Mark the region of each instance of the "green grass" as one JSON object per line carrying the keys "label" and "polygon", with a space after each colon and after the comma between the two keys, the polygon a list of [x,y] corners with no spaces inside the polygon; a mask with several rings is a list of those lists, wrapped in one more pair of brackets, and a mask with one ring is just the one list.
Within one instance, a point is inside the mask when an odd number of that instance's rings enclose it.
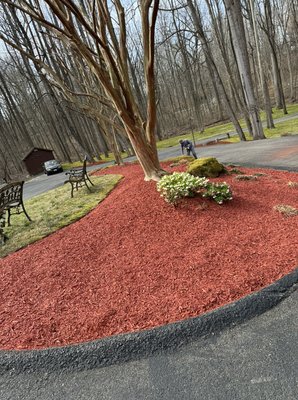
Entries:
{"label": "green grass", "polygon": [[75,161],[77,162],[67,163],[61,163],[61,164],[63,168],[63,170],[68,170],[73,168],[82,167],[83,167],[83,162],[79,161]]}
{"label": "green grass", "polygon": [[275,129],[269,129],[265,128],[264,131],[266,137],[269,138],[278,137],[282,135],[289,134],[298,134],[298,126],[297,119],[293,119],[293,120],[284,121],[277,124],[275,124]]}
{"label": "green grass", "polygon": [[[232,123],[223,123],[225,124],[216,125],[206,128],[203,133],[195,132],[194,135],[196,140],[206,139],[207,138],[223,133],[225,133],[234,131],[234,127],[233,127]],[[186,134],[180,135],[159,141],[157,144],[157,148],[160,149],[175,146],[177,145],[180,139],[184,139],[188,138],[188,139],[192,140],[192,136],[191,132]]]}
{"label": "green grass", "polygon": [[[288,104],[287,107],[288,115],[295,114],[293,113],[298,113],[298,104]],[[277,119],[280,118],[285,117],[283,110],[282,110],[274,108],[272,109],[273,113],[273,119]],[[260,116],[263,122],[264,121],[266,120],[266,115],[264,111],[261,111]]]}
{"label": "green grass", "polygon": [[[296,134],[298,134],[298,122],[297,124],[298,116],[297,119],[290,120],[278,123],[275,124],[275,128],[273,129],[264,128],[264,133],[267,139],[270,139],[279,137],[283,135],[286,136],[287,134],[291,135]],[[233,143],[239,142],[240,141],[238,136],[235,136],[231,138],[226,140],[227,141]],[[252,138],[247,135],[246,136],[247,140],[252,140]]]}
{"label": "green grass", "polygon": [[[206,127],[203,133],[198,132],[194,132],[195,140],[207,139],[217,135],[236,131],[232,123],[228,122],[229,123],[221,123]],[[276,129],[270,130],[265,127],[264,131],[267,138],[278,137],[284,133],[295,133],[295,120],[291,121],[288,121],[276,124]],[[180,139],[188,139],[192,140],[192,132],[186,133],[157,142],[157,148],[160,149],[176,146]],[[82,166],[82,162],[78,161],[73,163],[66,163],[62,164],[65,170]],[[287,104],[288,115],[298,113],[298,104]],[[273,109],[273,118],[276,119],[284,117],[283,110]],[[110,152],[108,157],[101,160],[105,162],[114,161],[114,155]],[[264,111],[260,111],[260,116],[262,121],[266,121],[266,115]],[[226,140],[232,142],[239,142],[238,136]],[[245,122],[242,118],[239,122],[242,127],[246,128]],[[127,153],[121,153],[123,158],[127,157]],[[247,140],[252,140],[246,132],[246,136]]]}
{"label": "green grass", "polygon": [[68,184],[33,198],[25,201],[25,207],[33,222],[28,221],[23,213],[19,215],[12,215],[11,220],[12,227],[5,227],[5,232],[8,238],[4,246],[0,246],[0,258],[45,237],[59,229],[70,224],[84,216],[94,208],[107,196],[119,181],[122,177],[119,175],[106,175],[108,176],[90,177],[94,185],[89,192],[85,186],[74,192],[74,197],[70,198],[70,185]]}
{"label": "green grass", "polygon": [[[232,123],[228,122],[229,123],[221,123],[206,127],[203,133],[198,132],[194,132],[194,136],[196,140],[207,139],[219,134],[234,132],[235,129]],[[265,135],[269,138],[279,136],[283,133],[287,132],[291,133],[295,133],[294,125],[296,120],[288,121],[276,124],[276,129],[270,130],[265,128]],[[188,139],[192,140],[192,132],[186,133],[157,142],[157,148],[160,149],[176,146],[180,139]],[[288,115],[298,113],[298,104],[287,104]],[[78,161],[71,164],[68,163],[62,164],[64,169],[69,169],[82,166],[82,162]],[[273,109],[273,118],[276,119],[284,117],[283,110]],[[108,157],[101,160],[105,162],[114,161],[114,155],[110,152]],[[266,115],[264,111],[260,111],[260,116],[262,121],[266,121]],[[230,142],[239,142],[239,137],[235,137],[226,140]],[[242,127],[246,128],[245,122],[242,118],[239,122]],[[247,133],[246,134],[247,140],[252,140]],[[122,153],[123,158],[127,157],[127,153]]]}
{"label": "green grass", "polygon": [[[236,131],[232,123],[221,123],[206,128],[203,133],[195,132],[194,135],[196,140],[211,138],[216,135]],[[270,130],[265,128],[265,135],[269,138],[278,136],[282,133],[287,132],[295,132],[294,125],[296,120],[291,121],[287,121],[280,123],[276,124],[276,129]],[[189,133],[169,138],[158,142],[157,145],[158,149],[161,149],[178,145],[179,140],[187,138],[192,140],[192,135],[190,131]],[[288,115],[298,113],[298,104],[290,104],[286,106],[288,110]],[[273,118],[277,119],[285,116],[282,110],[273,109]],[[262,121],[266,121],[266,115],[264,111],[261,111],[260,116]],[[235,137],[228,140],[228,141],[233,142],[239,142],[239,137]],[[241,126],[244,128],[246,127],[245,123],[243,119],[239,120]],[[251,140],[250,139],[246,133],[247,140]],[[289,128],[289,131],[286,130]]]}

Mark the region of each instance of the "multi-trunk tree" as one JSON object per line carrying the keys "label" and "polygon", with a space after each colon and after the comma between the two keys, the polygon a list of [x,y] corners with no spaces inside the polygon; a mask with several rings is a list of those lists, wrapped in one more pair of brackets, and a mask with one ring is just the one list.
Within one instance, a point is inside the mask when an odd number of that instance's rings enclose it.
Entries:
{"label": "multi-trunk tree", "polygon": [[[115,0],[111,9],[108,0],[99,0],[95,2],[83,1],[78,2],[70,0],[69,1],[57,0],[32,1],[20,0],[13,2],[2,0],[8,7],[12,7],[19,13],[35,22],[43,30],[43,34],[51,36],[62,43],[66,51],[74,51],[80,56],[89,72],[103,88],[104,96],[93,95],[96,100],[107,105],[111,103],[122,123],[144,172],[146,181],[152,179],[158,180],[163,172],[160,166],[157,153],[155,136],[156,122],[156,108],[154,66],[154,49],[155,27],[159,4],[159,0],[144,0],[139,4],[142,34],[144,77],[147,92],[146,117],[143,116],[135,96],[130,77],[129,60],[127,45],[126,16],[125,10],[120,0]],[[61,87],[65,85],[57,74],[52,65],[38,52],[30,53],[15,43],[8,37],[1,33],[0,37],[6,43],[19,50],[22,55],[27,57],[57,86]],[[117,31],[113,21],[117,19]]]}
{"label": "multi-trunk tree", "polygon": [[[156,1],[68,0],[0,0],[0,34],[6,43],[0,47],[0,73],[2,80],[0,95],[1,110],[6,139],[1,142],[6,152],[12,155],[14,164],[32,145],[52,147],[62,160],[77,159],[79,153],[97,156],[113,150],[117,161],[121,162],[120,150],[132,154],[134,148],[148,178],[157,179],[162,172],[158,163],[155,139],[193,130],[201,132],[207,125],[230,118],[241,140],[245,138],[238,119],[244,117],[249,132],[256,140],[263,137],[258,111],[264,108],[268,117],[268,127],[272,128],[271,102],[280,107],[280,98],[295,100],[298,74],[297,52],[298,30],[298,1],[260,0],[225,1],[221,0],[160,0],[159,9]],[[237,5],[236,24],[243,23],[241,30],[236,25],[230,10]]]}

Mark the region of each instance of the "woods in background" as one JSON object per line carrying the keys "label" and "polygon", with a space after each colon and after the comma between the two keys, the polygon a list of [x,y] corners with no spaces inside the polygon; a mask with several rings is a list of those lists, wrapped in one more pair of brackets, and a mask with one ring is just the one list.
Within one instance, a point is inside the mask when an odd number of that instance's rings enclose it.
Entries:
{"label": "woods in background", "polygon": [[74,161],[86,154],[92,159],[113,152],[117,163],[122,163],[121,152],[136,154],[143,168],[146,179],[157,179],[162,174],[157,155],[156,140],[192,129],[202,131],[209,124],[228,119],[232,122],[241,140],[246,140],[238,119],[244,118],[250,135],[255,139],[265,138],[259,116],[260,108],[266,111],[268,128],[274,128],[271,109],[275,106],[287,113],[286,101],[296,102],[298,13],[298,0],[205,0],[201,1],[189,0],[98,1],[76,0],[65,1],[42,0],[0,0],[0,105],[0,171],[9,177],[24,173],[22,158],[33,147],[52,148],[60,161]]}

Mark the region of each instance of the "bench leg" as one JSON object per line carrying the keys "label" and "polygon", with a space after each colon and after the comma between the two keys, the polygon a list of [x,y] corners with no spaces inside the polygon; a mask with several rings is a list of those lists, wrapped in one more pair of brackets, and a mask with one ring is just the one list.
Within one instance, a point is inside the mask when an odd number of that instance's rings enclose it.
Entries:
{"label": "bench leg", "polygon": [[87,183],[87,181],[84,177],[84,182],[88,190],[91,192],[91,189],[89,187]]}
{"label": "bench leg", "polygon": [[79,185],[80,187],[84,184],[91,193],[91,190],[89,186],[88,185],[87,181],[89,180],[89,181],[94,187],[94,184],[88,179],[89,178],[84,176],[82,179],[82,180],[74,182],[70,181],[69,182],[71,185],[71,197],[73,198],[74,189],[76,189],[77,192],[79,188]]}
{"label": "bench leg", "polygon": [[7,225],[10,226],[11,226],[10,222],[10,218],[11,214],[10,208],[8,208],[7,211]]}
{"label": "bench leg", "polygon": [[70,181],[71,185],[71,198],[73,198],[74,184],[71,182]]}
{"label": "bench leg", "polygon": [[7,237],[4,233],[2,228],[0,226],[0,245],[4,245],[6,240],[7,240]]}
{"label": "bench leg", "polygon": [[23,202],[22,202],[21,206],[22,206],[23,211],[29,221],[32,222],[31,218],[30,218],[25,209]]}
{"label": "bench leg", "polygon": [[86,175],[87,180],[91,183],[92,186],[94,186],[93,182],[92,182],[87,174]]}
{"label": "bench leg", "polygon": [[5,222],[5,215],[4,213],[0,213],[0,245],[4,245],[7,238],[7,237],[4,232]]}

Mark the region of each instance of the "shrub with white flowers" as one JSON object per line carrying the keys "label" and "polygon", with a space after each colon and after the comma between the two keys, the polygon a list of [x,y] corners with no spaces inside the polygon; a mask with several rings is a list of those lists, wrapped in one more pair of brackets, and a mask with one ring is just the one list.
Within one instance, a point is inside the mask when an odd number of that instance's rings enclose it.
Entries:
{"label": "shrub with white flowers", "polygon": [[228,200],[232,200],[232,192],[230,186],[225,182],[221,182],[223,183],[208,183],[203,193],[202,194],[203,197],[207,197],[212,198],[215,202],[219,204],[223,204],[223,202]]}
{"label": "shrub with white flowers", "polygon": [[187,197],[191,197],[198,193],[203,197],[208,197],[213,199],[216,203],[221,204],[225,201],[232,199],[232,193],[230,187],[226,182],[220,183],[212,183],[204,177],[197,177],[185,172],[175,172],[172,174],[163,176],[157,184],[157,189],[165,200],[166,201],[174,205],[182,198]]}
{"label": "shrub with white flowers", "polygon": [[180,198],[194,196],[195,192],[206,187],[208,183],[208,179],[194,176],[188,173],[184,172],[175,172],[172,174],[163,176],[157,184],[157,189],[161,194],[162,197],[168,202],[175,205]]}

